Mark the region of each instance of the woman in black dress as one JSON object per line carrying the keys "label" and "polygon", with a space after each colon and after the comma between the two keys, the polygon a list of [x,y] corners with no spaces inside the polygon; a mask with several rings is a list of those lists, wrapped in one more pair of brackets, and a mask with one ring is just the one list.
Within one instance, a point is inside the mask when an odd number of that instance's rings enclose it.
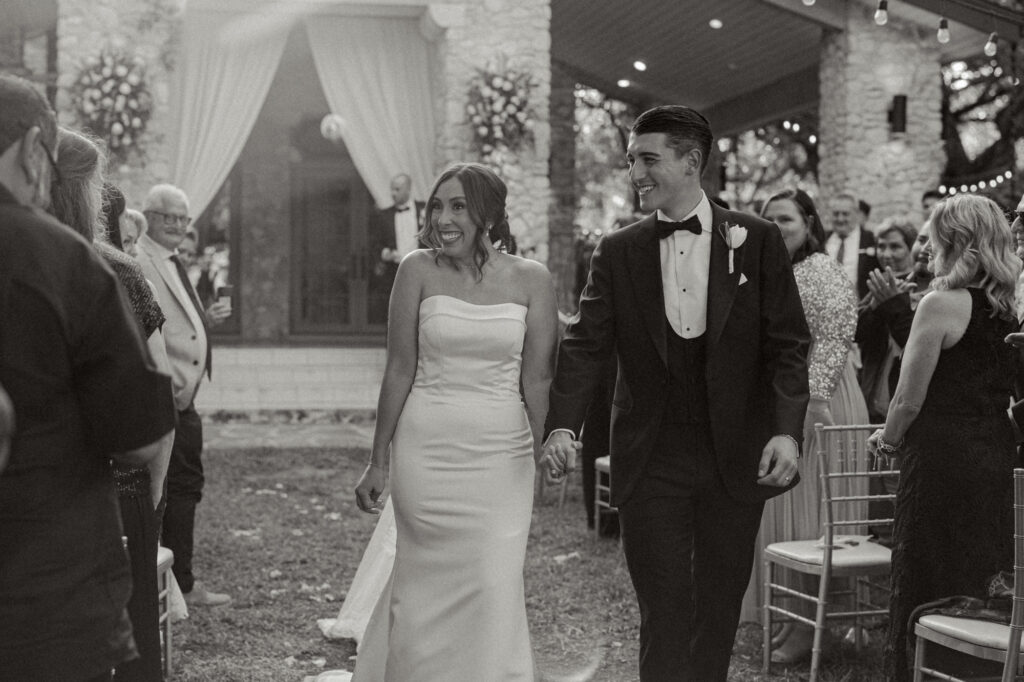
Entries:
{"label": "woman in black dress", "polygon": [[934,291],[920,300],[904,356],[899,382],[883,427],[869,439],[869,450],[902,460],[895,514],[889,633],[884,656],[887,680],[910,680],[909,661],[913,639],[909,618],[916,606],[951,595],[985,596],[987,578],[1012,564],[1012,471],[1016,462],[1015,438],[1007,413],[1018,355],[1003,339],[1017,328],[1013,309],[1015,280],[1021,269],[1007,220],[994,202],[976,195],[957,195],[938,204],[933,211],[931,242]]}

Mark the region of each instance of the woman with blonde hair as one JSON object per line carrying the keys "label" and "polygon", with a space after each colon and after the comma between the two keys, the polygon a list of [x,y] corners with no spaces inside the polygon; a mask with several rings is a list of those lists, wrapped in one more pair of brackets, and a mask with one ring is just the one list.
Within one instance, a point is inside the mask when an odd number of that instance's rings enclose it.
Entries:
{"label": "woman with blonde hair", "polygon": [[999,207],[989,199],[974,195],[957,195],[937,204],[931,218],[933,290],[920,301],[906,347],[898,384],[883,427],[869,439],[869,449],[886,458],[897,458],[901,464],[893,533],[890,620],[885,656],[886,679],[909,680],[910,616],[917,606],[950,595],[985,596],[989,577],[1012,563],[1012,470],[1017,460],[1013,430],[1007,412],[1019,355],[1003,339],[1017,328],[1014,313],[1014,285],[1021,268],[1009,226]]}

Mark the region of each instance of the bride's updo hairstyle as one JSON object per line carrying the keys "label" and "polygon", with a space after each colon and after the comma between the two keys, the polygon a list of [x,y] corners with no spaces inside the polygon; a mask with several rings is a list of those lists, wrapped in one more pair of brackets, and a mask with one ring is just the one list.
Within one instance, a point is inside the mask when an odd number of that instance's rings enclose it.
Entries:
{"label": "bride's updo hairstyle", "polygon": [[452,178],[457,179],[462,186],[469,216],[478,229],[474,246],[474,261],[479,272],[488,259],[488,254],[484,240],[488,240],[500,252],[515,253],[506,211],[507,186],[489,167],[476,163],[458,163],[447,168],[436,180],[426,204],[423,229],[418,238],[436,251],[436,258],[442,258],[442,243],[434,216],[436,195],[440,186]]}
{"label": "bride's updo hairstyle", "polygon": [[993,308],[993,316],[1013,317],[1015,284],[1022,265],[1015,253],[1015,244],[1007,219],[994,201],[977,195],[957,194],[936,204],[931,218],[935,276],[931,286],[938,291],[962,288],[976,284],[986,292],[986,296]]}

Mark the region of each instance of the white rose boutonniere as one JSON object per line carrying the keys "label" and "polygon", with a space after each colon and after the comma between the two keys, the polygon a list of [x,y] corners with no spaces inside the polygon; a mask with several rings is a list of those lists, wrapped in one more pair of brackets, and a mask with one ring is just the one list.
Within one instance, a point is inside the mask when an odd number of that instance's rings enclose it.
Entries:
{"label": "white rose boutonniere", "polygon": [[747,235],[747,228],[737,225],[728,225],[728,223],[722,223],[719,227],[719,231],[729,250],[728,256],[729,270],[729,274],[733,274],[734,270],[734,252],[738,248],[745,242]]}
{"label": "white rose boutonniere", "polygon": [[867,247],[859,250],[859,254],[864,255],[868,257],[876,257],[876,251],[875,247]]}

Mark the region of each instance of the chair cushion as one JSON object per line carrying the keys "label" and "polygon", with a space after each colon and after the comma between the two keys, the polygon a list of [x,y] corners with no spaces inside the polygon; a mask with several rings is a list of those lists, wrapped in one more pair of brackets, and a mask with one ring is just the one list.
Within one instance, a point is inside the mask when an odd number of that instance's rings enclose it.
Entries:
{"label": "chair cushion", "polygon": [[[891,549],[870,541],[867,536],[838,535],[834,537],[832,557],[832,567],[838,569],[888,565],[891,561]],[[796,541],[773,543],[765,548],[765,554],[769,556],[774,555],[810,565],[823,565],[824,553],[823,539]]]}
{"label": "chair cushion", "polygon": [[[915,632],[921,635],[920,628],[926,628],[941,634],[979,646],[1005,650],[1008,646],[1010,630],[1009,625],[983,620],[940,615],[925,615],[919,619]],[[1024,640],[1020,650],[1024,653]]]}
{"label": "chair cushion", "polygon": [[158,573],[162,571],[170,569],[170,568],[173,563],[174,556],[172,551],[166,547],[160,546],[157,553],[157,561]]}
{"label": "chair cushion", "polygon": [[604,456],[595,459],[595,469],[600,472],[609,473],[610,471],[610,456]]}

